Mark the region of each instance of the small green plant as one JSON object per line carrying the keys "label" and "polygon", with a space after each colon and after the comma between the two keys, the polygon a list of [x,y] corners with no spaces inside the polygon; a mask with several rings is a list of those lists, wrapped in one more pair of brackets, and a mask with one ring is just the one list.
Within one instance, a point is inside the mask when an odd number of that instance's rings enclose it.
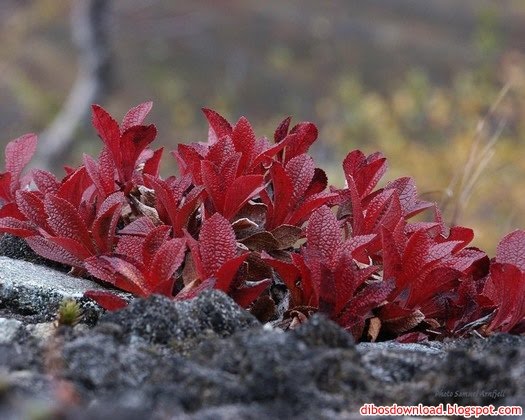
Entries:
{"label": "small green plant", "polygon": [[61,302],[58,310],[57,319],[57,324],[60,326],[74,326],[79,323],[82,317],[82,311],[80,306],[78,302],[72,299],[66,299]]}

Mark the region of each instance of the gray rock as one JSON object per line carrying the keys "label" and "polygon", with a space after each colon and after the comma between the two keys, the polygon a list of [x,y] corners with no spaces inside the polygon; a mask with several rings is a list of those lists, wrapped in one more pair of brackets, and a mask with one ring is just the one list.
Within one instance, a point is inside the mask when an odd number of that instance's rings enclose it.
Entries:
{"label": "gray rock", "polygon": [[[73,299],[79,302],[86,317],[96,318],[101,311],[99,307],[82,296],[88,290],[108,290],[87,279],[73,277],[56,271],[50,268],[28,262],[0,256],[0,308],[7,308],[13,313],[25,316],[32,316],[31,322],[40,322],[53,320],[60,304],[65,299]],[[128,294],[119,294],[124,297],[129,298]]]}
{"label": "gray rock", "polygon": [[[58,327],[50,334],[34,338],[34,317],[54,317],[54,310],[43,316],[33,311],[46,311],[45,305],[57,305],[65,297],[79,298],[78,289],[68,289],[79,280],[30,264],[0,258],[0,315],[6,319],[4,333],[12,338],[0,343],[0,419],[25,418],[35,405],[51,418],[78,419],[112,418],[112,420],[141,418],[222,419],[236,418],[345,419],[359,418],[360,404],[373,402],[378,405],[452,402],[462,404],[524,405],[525,382],[525,336],[496,335],[484,340],[477,338],[439,343],[401,344],[395,342],[354,344],[350,335],[322,316],[315,316],[295,330],[286,332],[264,326],[220,291],[209,291],[190,301],[178,302],[159,296],[135,300],[124,310],[103,315],[93,329],[81,324],[74,327]],[[48,277],[47,285],[33,278]],[[79,282],[89,288],[95,287],[86,280]]]}
{"label": "gray rock", "polygon": [[13,319],[0,318],[0,344],[4,344],[12,342],[20,331],[23,325],[20,321]]}
{"label": "gray rock", "polygon": [[140,299],[135,300],[121,311],[106,313],[100,320],[102,329],[105,322],[119,325],[130,340],[138,338],[150,343],[169,344],[180,351],[185,351],[194,346],[202,339],[217,336],[225,337],[239,331],[249,328],[262,328],[261,324],[250,314],[241,308],[231,299],[220,291],[211,290],[203,292],[200,296],[190,301],[174,301],[162,296],[152,296],[146,300]]}

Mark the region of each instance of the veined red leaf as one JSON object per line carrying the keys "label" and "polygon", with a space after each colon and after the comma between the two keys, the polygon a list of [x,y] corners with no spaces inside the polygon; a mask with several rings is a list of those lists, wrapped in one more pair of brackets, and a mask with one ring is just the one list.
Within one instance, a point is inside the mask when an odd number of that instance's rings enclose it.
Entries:
{"label": "veined red leaf", "polygon": [[91,239],[85,224],[72,204],[61,198],[50,194],[45,197],[44,204],[46,212],[48,216],[48,223],[55,235],[72,239],[84,244],[91,246]]}
{"label": "veined red leaf", "polygon": [[286,162],[293,158],[301,154],[306,153],[312,144],[314,143],[318,136],[318,132],[317,128],[314,123],[308,122],[302,122],[294,126],[290,131],[290,135],[294,134],[296,135],[295,140],[288,145],[286,149]]}
{"label": "veined red leaf", "polygon": [[223,215],[229,220],[233,218],[238,212],[248,201],[259,193],[264,187],[263,183],[264,179],[262,175],[245,175],[236,179],[227,190],[225,197]]}
{"label": "veined red leaf", "polygon": [[249,122],[245,117],[241,117],[233,129],[232,134],[232,140],[236,151],[242,153],[239,164],[237,175],[245,174],[255,157],[255,147],[256,139],[255,134]]}
{"label": "veined red leaf", "polygon": [[120,128],[117,122],[99,105],[92,105],[92,123],[97,132],[104,143],[111,153],[114,161],[117,166],[121,165],[120,140]]}
{"label": "veined red leaf", "polygon": [[122,203],[115,203],[110,207],[96,217],[92,227],[92,236],[99,252],[100,253],[105,253],[113,251],[113,248],[115,244],[115,238],[117,226],[122,208]]}
{"label": "veined red leaf", "polygon": [[337,193],[325,193],[323,192],[309,197],[296,209],[286,218],[285,223],[293,225],[299,225],[305,221],[311,214],[314,210],[329,202],[333,199],[337,197]]}
{"label": "veined red leaf", "polygon": [[312,213],[307,226],[306,230],[307,246],[320,252],[327,264],[331,264],[331,260],[337,251],[341,243],[341,231],[336,217],[330,209],[326,206],[322,206]]}
{"label": "veined red leaf", "polygon": [[50,260],[74,267],[83,267],[83,261],[66,250],[61,246],[47,239],[40,236],[32,236],[24,238],[31,249],[39,255]]}
{"label": "veined red leaf", "polygon": [[315,173],[315,165],[312,158],[304,153],[289,160],[286,165],[285,170],[293,184],[292,201],[297,202],[301,200],[310,185]]}
{"label": "veined red leaf", "polygon": [[152,261],[150,274],[149,274],[148,279],[149,287],[153,289],[153,282],[162,283],[169,280],[173,276],[175,272],[181,265],[184,260],[186,248],[186,242],[184,238],[179,238],[175,239],[172,239],[162,244],[156,253]]}
{"label": "veined red leaf", "polygon": [[140,104],[130,109],[125,115],[121,124],[121,131],[122,133],[131,127],[143,124],[144,120],[151,110],[154,102],[149,101]]}
{"label": "veined red leaf", "polygon": [[142,261],[145,266],[148,267],[150,266],[156,254],[164,243],[168,240],[170,233],[171,228],[165,225],[161,225],[153,229],[145,238],[143,244]]}
{"label": "veined red leaf", "polygon": [[525,272],[525,231],[521,230],[517,230],[510,233],[503,238],[497,246],[496,255],[496,261],[500,263],[511,264],[517,267],[523,272]]}
{"label": "veined red leaf", "polygon": [[227,219],[216,213],[203,223],[199,236],[199,245],[202,262],[206,278],[215,276],[219,268],[227,261],[235,257],[237,253],[237,246],[234,231]]}
{"label": "veined red leaf", "polygon": [[[12,217],[7,216],[0,218],[0,233],[7,233],[24,238],[35,235],[37,232],[33,224],[29,222],[20,220]],[[5,205],[1,210],[5,209]]]}
{"label": "veined red leaf", "polygon": [[29,221],[33,222],[37,226],[47,231],[49,228],[47,221],[47,217],[42,198],[36,192],[20,190],[16,192],[16,203],[19,209]]}
{"label": "veined red leaf", "polygon": [[36,150],[37,142],[37,138],[36,134],[30,133],[13,140],[8,143],[5,149],[5,165],[6,171],[11,173],[11,193],[14,193],[15,190],[19,188],[19,180],[23,169],[30,161]]}
{"label": "veined red leaf", "polygon": [[209,143],[213,143],[218,140],[225,136],[231,136],[232,128],[230,124],[226,119],[216,112],[210,109],[204,108],[202,110],[206,117],[208,121],[210,126],[210,130]]}
{"label": "veined red leaf", "polygon": [[36,169],[32,171],[32,177],[39,191],[45,194],[49,193],[54,194],[58,191],[60,183],[57,179],[52,173],[40,169]]}

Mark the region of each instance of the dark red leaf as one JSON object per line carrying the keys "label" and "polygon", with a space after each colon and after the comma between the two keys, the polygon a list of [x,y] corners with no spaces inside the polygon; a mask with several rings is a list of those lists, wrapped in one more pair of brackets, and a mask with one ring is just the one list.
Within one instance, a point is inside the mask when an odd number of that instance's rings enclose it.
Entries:
{"label": "dark red leaf", "polygon": [[116,311],[125,308],[129,303],[128,301],[115,294],[108,291],[93,290],[89,290],[84,293],[84,297],[94,300],[99,306],[108,311]]}

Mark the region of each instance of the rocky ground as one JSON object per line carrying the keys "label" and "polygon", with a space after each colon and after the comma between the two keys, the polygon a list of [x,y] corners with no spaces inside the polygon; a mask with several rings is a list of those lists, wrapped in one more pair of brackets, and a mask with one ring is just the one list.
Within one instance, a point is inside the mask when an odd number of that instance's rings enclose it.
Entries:
{"label": "rocky ground", "polygon": [[[83,291],[99,287],[90,281],[74,279],[54,269],[7,257],[0,257],[0,419],[186,419],[345,419],[360,418],[359,409],[362,404],[422,404],[455,403],[462,405],[525,405],[525,337],[496,335],[488,339],[474,338],[443,343],[401,344],[392,342],[355,344],[348,334],[326,319],[316,316],[295,331],[285,332],[266,327],[220,292],[207,292],[192,301],[176,302],[160,297],[134,301],[121,312],[105,313],[82,297]],[[59,326],[55,319],[60,302],[69,297],[81,303],[84,317],[76,326]]]}

